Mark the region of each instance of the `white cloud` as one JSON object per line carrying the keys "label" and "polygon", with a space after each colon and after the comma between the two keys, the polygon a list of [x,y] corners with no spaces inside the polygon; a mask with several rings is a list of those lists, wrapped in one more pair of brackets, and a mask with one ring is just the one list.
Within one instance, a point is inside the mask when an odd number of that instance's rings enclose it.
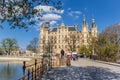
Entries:
{"label": "white cloud", "polygon": [[71,13],[76,14],[81,14],[81,12],[79,11],[71,11]]}
{"label": "white cloud", "polygon": [[53,12],[63,14],[64,12],[64,10],[59,10],[52,6],[48,6],[38,5],[40,6],[36,6],[35,9],[40,10],[42,12],[43,11],[44,12],[48,12],[52,13]]}
{"label": "white cloud", "polygon": [[76,19],[80,17],[79,16],[75,16]]}
{"label": "white cloud", "polygon": [[[37,31],[40,30],[40,26],[45,22],[47,21],[40,21],[42,22],[38,22],[34,27]],[[52,26],[52,27],[56,25],[57,21],[51,20],[53,21],[49,21],[51,26]]]}
{"label": "white cloud", "polygon": [[72,9],[70,8],[68,8],[68,11]]}
{"label": "white cloud", "polygon": [[53,20],[54,21],[50,21],[50,25],[55,25],[57,22]]}
{"label": "white cloud", "polygon": [[82,12],[77,10],[73,10],[70,8],[68,8],[68,15],[75,18],[75,19],[79,18],[79,17],[82,13]]}
{"label": "white cloud", "polygon": [[[35,21],[36,19],[36,23],[37,22],[35,27],[37,31],[38,29],[39,31],[39,28],[42,24],[43,23],[47,21],[50,22],[51,27],[52,26],[56,26],[54,25],[58,23],[56,22],[62,18],[61,14],[62,15],[64,12],[64,10],[59,10],[52,6],[48,6],[41,5],[37,6],[34,8],[40,11],[37,13],[39,13],[43,16],[38,16],[37,14],[34,18]],[[37,19],[40,18],[40,20]]]}
{"label": "white cloud", "polygon": [[42,20],[46,20],[44,21],[48,20],[46,21],[54,20],[58,20],[62,18],[60,15],[56,14],[45,14],[44,16],[43,14]]}
{"label": "white cloud", "polygon": [[79,15],[83,13],[79,11],[70,11],[68,15],[72,16],[77,15]]}

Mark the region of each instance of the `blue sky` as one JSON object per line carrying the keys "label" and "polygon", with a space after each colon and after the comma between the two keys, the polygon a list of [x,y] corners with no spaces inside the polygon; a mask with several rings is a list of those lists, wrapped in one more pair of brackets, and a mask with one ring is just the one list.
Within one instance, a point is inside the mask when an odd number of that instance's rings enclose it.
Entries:
{"label": "blue sky", "polygon": [[[14,38],[18,41],[18,45],[23,49],[27,48],[26,47],[29,43],[34,37],[39,37],[39,27],[43,21],[50,21],[51,23],[51,25],[60,25],[61,22],[63,22],[66,24],[64,25],[69,25],[71,26],[77,24],[78,24],[79,30],[81,29],[82,19],[83,15],[87,16],[86,17],[86,21],[88,22],[90,28],[92,16],[94,16],[95,20],[96,23],[98,27],[98,31],[99,33],[105,28],[110,25],[117,23],[120,23],[120,0],[60,0],[63,2],[63,6],[61,10],[62,11],[52,11],[52,12],[47,9],[50,9],[48,8],[53,6],[46,6],[41,5],[44,9],[46,12],[43,17],[40,21],[37,21],[37,24],[33,26],[29,26],[29,31],[27,32],[23,29],[13,29],[13,30],[6,28],[10,25],[4,24],[5,28],[2,30],[0,30],[0,42],[5,38]],[[36,7],[40,9],[40,6]]]}

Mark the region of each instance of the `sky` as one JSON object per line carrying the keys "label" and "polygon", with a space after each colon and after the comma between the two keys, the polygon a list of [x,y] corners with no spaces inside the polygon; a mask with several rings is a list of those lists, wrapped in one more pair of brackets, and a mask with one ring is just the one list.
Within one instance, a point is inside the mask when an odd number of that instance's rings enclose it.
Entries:
{"label": "sky", "polygon": [[[50,21],[50,24],[55,27],[56,25],[60,25],[63,21],[65,25],[72,26],[77,24],[78,25],[78,29],[81,30],[81,27],[83,15],[85,15],[87,23],[88,23],[89,27],[89,29],[92,21],[92,16],[94,16],[96,25],[97,25],[98,30],[98,34],[99,33],[104,29],[110,25],[117,23],[120,23],[120,0],[61,0],[62,2],[62,6],[61,10],[57,10],[51,11],[50,10],[51,7],[54,8],[53,6],[47,6],[41,5],[34,7],[37,9],[42,9],[46,12],[43,16],[39,22],[37,19],[36,23],[37,21],[36,25],[30,26],[29,27],[29,31],[27,32],[23,29],[9,29],[9,25],[5,24],[4,23],[5,28],[4,29],[0,29],[0,42],[5,38],[14,38],[18,41],[18,45],[23,49],[25,50],[27,45],[28,45],[33,38],[38,37],[39,37],[40,30],[39,29],[40,25],[45,21]],[[37,18],[36,16],[35,19]]]}

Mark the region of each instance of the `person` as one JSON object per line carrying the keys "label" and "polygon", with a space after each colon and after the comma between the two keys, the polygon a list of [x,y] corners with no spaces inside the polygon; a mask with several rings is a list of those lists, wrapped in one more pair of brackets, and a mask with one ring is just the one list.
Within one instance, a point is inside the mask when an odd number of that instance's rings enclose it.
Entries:
{"label": "person", "polygon": [[65,64],[64,60],[65,62],[64,57],[64,50],[62,49],[60,53],[61,53],[61,54],[60,58],[61,57],[60,61],[60,65],[64,65]]}
{"label": "person", "polygon": [[65,57],[64,56],[64,50],[62,48],[61,53],[61,58]]}
{"label": "person", "polygon": [[71,66],[70,57],[68,55],[66,59],[66,64],[67,66]]}

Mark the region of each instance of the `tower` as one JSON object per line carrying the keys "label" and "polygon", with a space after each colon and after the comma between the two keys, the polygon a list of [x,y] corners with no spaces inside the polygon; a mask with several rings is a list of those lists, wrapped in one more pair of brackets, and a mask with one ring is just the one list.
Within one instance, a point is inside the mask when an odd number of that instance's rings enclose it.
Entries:
{"label": "tower", "polygon": [[81,32],[83,33],[87,33],[88,31],[88,24],[87,24],[85,16],[83,16],[82,28]]}
{"label": "tower", "polygon": [[88,28],[88,24],[87,24],[85,16],[83,16],[82,28],[81,32],[82,40],[82,44],[86,46],[87,46],[88,42],[87,41],[89,35]]}
{"label": "tower", "polygon": [[92,21],[91,30],[91,34],[93,37],[97,37],[97,26],[96,26],[94,17],[92,17]]}
{"label": "tower", "polygon": [[46,23],[47,22],[43,23],[42,24],[40,27],[40,38],[39,36],[40,40],[39,38],[40,46],[39,45],[40,50],[39,48],[40,52],[44,52],[45,50],[46,45],[45,47],[46,43],[47,45],[48,39],[48,27]]}

